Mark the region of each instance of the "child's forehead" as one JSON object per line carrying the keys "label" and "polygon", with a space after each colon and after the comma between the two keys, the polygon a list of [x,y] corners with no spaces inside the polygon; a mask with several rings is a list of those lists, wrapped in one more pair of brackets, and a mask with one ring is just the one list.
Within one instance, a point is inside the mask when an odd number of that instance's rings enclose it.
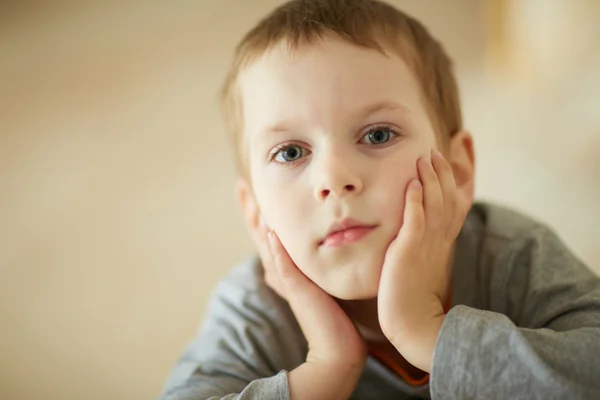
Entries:
{"label": "child's forehead", "polygon": [[404,118],[412,114],[425,115],[423,104],[417,84],[408,67],[399,57],[385,55],[375,50],[362,48],[338,41],[334,43],[306,45],[297,52],[291,52],[284,46],[274,49],[248,67],[240,80],[240,96],[243,118],[243,132],[247,139],[264,136],[265,132],[276,131],[302,130],[315,128],[325,130],[353,127],[378,116],[383,117],[391,112]]}
{"label": "child's forehead", "polygon": [[[339,106],[352,105],[357,102],[384,102],[414,103],[414,97],[419,93],[419,88],[411,70],[401,57],[393,54],[389,55],[374,49],[358,46],[339,39],[331,38],[314,43],[306,43],[293,50],[283,41],[265,52],[243,68],[240,74],[238,84],[245,108],[253,104],[258,105],[263,101],[270,101],[284,107],[283,100],[298,102],[324,103],[330,101],[336,102]],[[404,105],[410,108],[409,104]]]}

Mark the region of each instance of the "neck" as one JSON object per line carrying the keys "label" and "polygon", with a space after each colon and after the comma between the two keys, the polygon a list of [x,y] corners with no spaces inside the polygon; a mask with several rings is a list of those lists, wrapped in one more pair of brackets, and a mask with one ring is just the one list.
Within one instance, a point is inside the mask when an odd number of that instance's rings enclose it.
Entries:
{"label": "neck", "polygon": [[389,342],[381,330],[378,319],[377,302],[377,298],[371,298],[373,299],[357,300],[345,300],[337,299],[337,302],[353,322],[361,335],[366,341],[376,343]]}

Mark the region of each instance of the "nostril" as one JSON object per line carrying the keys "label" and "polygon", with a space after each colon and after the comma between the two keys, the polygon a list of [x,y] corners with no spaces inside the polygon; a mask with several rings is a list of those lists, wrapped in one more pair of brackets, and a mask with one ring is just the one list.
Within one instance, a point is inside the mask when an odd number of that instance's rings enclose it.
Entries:
{"label": "nostril", "polygon": [[328,190],[322,190],[322,197],[325,198],[329,195],[330,191]]}
{"label": "nostril", "polygon": [[346,185],[345,188],[348,191],[354,191],[355,189],[354,185]]}

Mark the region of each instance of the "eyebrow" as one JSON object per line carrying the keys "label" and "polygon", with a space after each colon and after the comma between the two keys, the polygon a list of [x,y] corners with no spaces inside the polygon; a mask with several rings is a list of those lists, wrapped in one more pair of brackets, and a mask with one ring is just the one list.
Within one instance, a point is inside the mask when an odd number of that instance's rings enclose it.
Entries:
{"label": "eyebrow", "polygon": [[382,111],[386,110],[388,111],[401,110],[404,112],[410,111],[407,107],[398,103],[391,101],[381,101],[383,102],[378,102],[363,108],[364,109],[360,112],[360,116],[365,117],[372,114]]}
{"label": "eyebrow", "polygon": [[[369,104],[353,114],[357,115],[361,119],[373,114],[383,111],[393,111],[398,110],[404,113],[411,111],[408,107],[393,101],[381,101],[373,104]],[[290,126],[292,126],[296,123],[293,119],[281,121],[269,126],[260,132],[260,136],[264,137],[274,133],[283,132],[288,131]]]}

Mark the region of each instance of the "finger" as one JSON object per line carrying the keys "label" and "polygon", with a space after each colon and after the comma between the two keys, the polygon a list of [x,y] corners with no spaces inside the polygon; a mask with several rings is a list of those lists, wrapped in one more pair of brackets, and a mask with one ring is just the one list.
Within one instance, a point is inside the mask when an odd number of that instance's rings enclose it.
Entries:
{"label": "finger", "polygon": [[261,258],[263,261],[263,265],[265,272],[265,280],[269,287],[275,291],[279,296],[287,300],[287,295],[284,284],[283,284],[275,267],[273,257],[268,240],[268,235],[270,230],[267,226],[263,225],[259,228],[259,243]]}
{"label": "finger", "polygon": [[271,272],[273,268],[272,257],[269,247],[268,240],[267,236],[269,231],[269,228],[261,224],[254,232],[253,238],[261,259],[263,262],[263,266],[265,270],[265,274]]}
{"label": "finger", "polygon": [[423,206],[423,188],[421,182],[415,179],[409,183],[407,190],[404,210],[403,223],[401,230],[401,237],[403,241],[420,241],[424,233],[425,227],[425,214]]}
{"label": "finger", "polygon": [[[386,260],[383,267],[380,282],[398,282],[398,274],[402,272],[402,268],[397,268],[405,263],[412,264],[414,258],[421,250],[421,246],[425,231],[425,215],[423,207],[423,190],[421,182],[416,179],[409,182],[405,197],[405,205],[403,217],[403,222],[397,237],[390,245],[386,254]],[[380,291],[385,286],[380,283]],[[389,265],[392,267],[385,267]]]}
{"label": "finger", "polygon": [[269,242],[274,261],[275,268],[279,273],[289,295],[289,303],[308,342],[311,354],[323,361],[343,358],[344,352],[348,352],[347,342],[349,339],[348,333],[356,334],[352,323],[333,298],[326,293],[303,274],[292,261],[287,252],[274,232],[269,232]]}
{"label": "finger", "polygon": [[430,229],[436,229],[440,224],[443,213],[443,200],[439,181],[437,175],[429,158],[421,158],[418,163],[419,176],[423,186],[423,202],[424,206],[426,227]]}
{"label": "finger", "polygon": [[432,162],[440,183],[443,205],[443,220],[442,225],[446,233],[450,230],[456,215],[456,200],[457,193],[456,186],[452,169],[449,163],[445,159],[441,153],[437,151],[432,151]]}
{"label": "finger", "polygon": [[316,289],[316,285],[305,276],[297,267],[291,259],[289,255],[274,232],[270,231],[268,234],[268,241],[271,255],[273,262],[273,266],[287,293],[291,293],[291,297],[298,298],[297,294]]}
{"label": "finger", "polygon": [[275,292],[282,298],[287,301],[288,300],[286,291],[284,286],[276,272],[268,271],[265,274],[265,281],[270,288]]}
{"label": "finger", "polygon": [[264,275],[265,281],[269,287],[277,293],[281,297],[287,300],[287,296],[285,292],[284,287],[273,265],[273,259],[269,247],[267,235],[270,229],[262,222],[258,227],[251,232],[253,241],[257,249],[264,271]]}
{"label": "finger", "polygon": [[447,238],[452,241],[456,239],[460,232],[467,216],[469,210],[469,206],[467,202],[462,199],[457,191],[455,206],[454,217],[452,222],[448,231]]}

